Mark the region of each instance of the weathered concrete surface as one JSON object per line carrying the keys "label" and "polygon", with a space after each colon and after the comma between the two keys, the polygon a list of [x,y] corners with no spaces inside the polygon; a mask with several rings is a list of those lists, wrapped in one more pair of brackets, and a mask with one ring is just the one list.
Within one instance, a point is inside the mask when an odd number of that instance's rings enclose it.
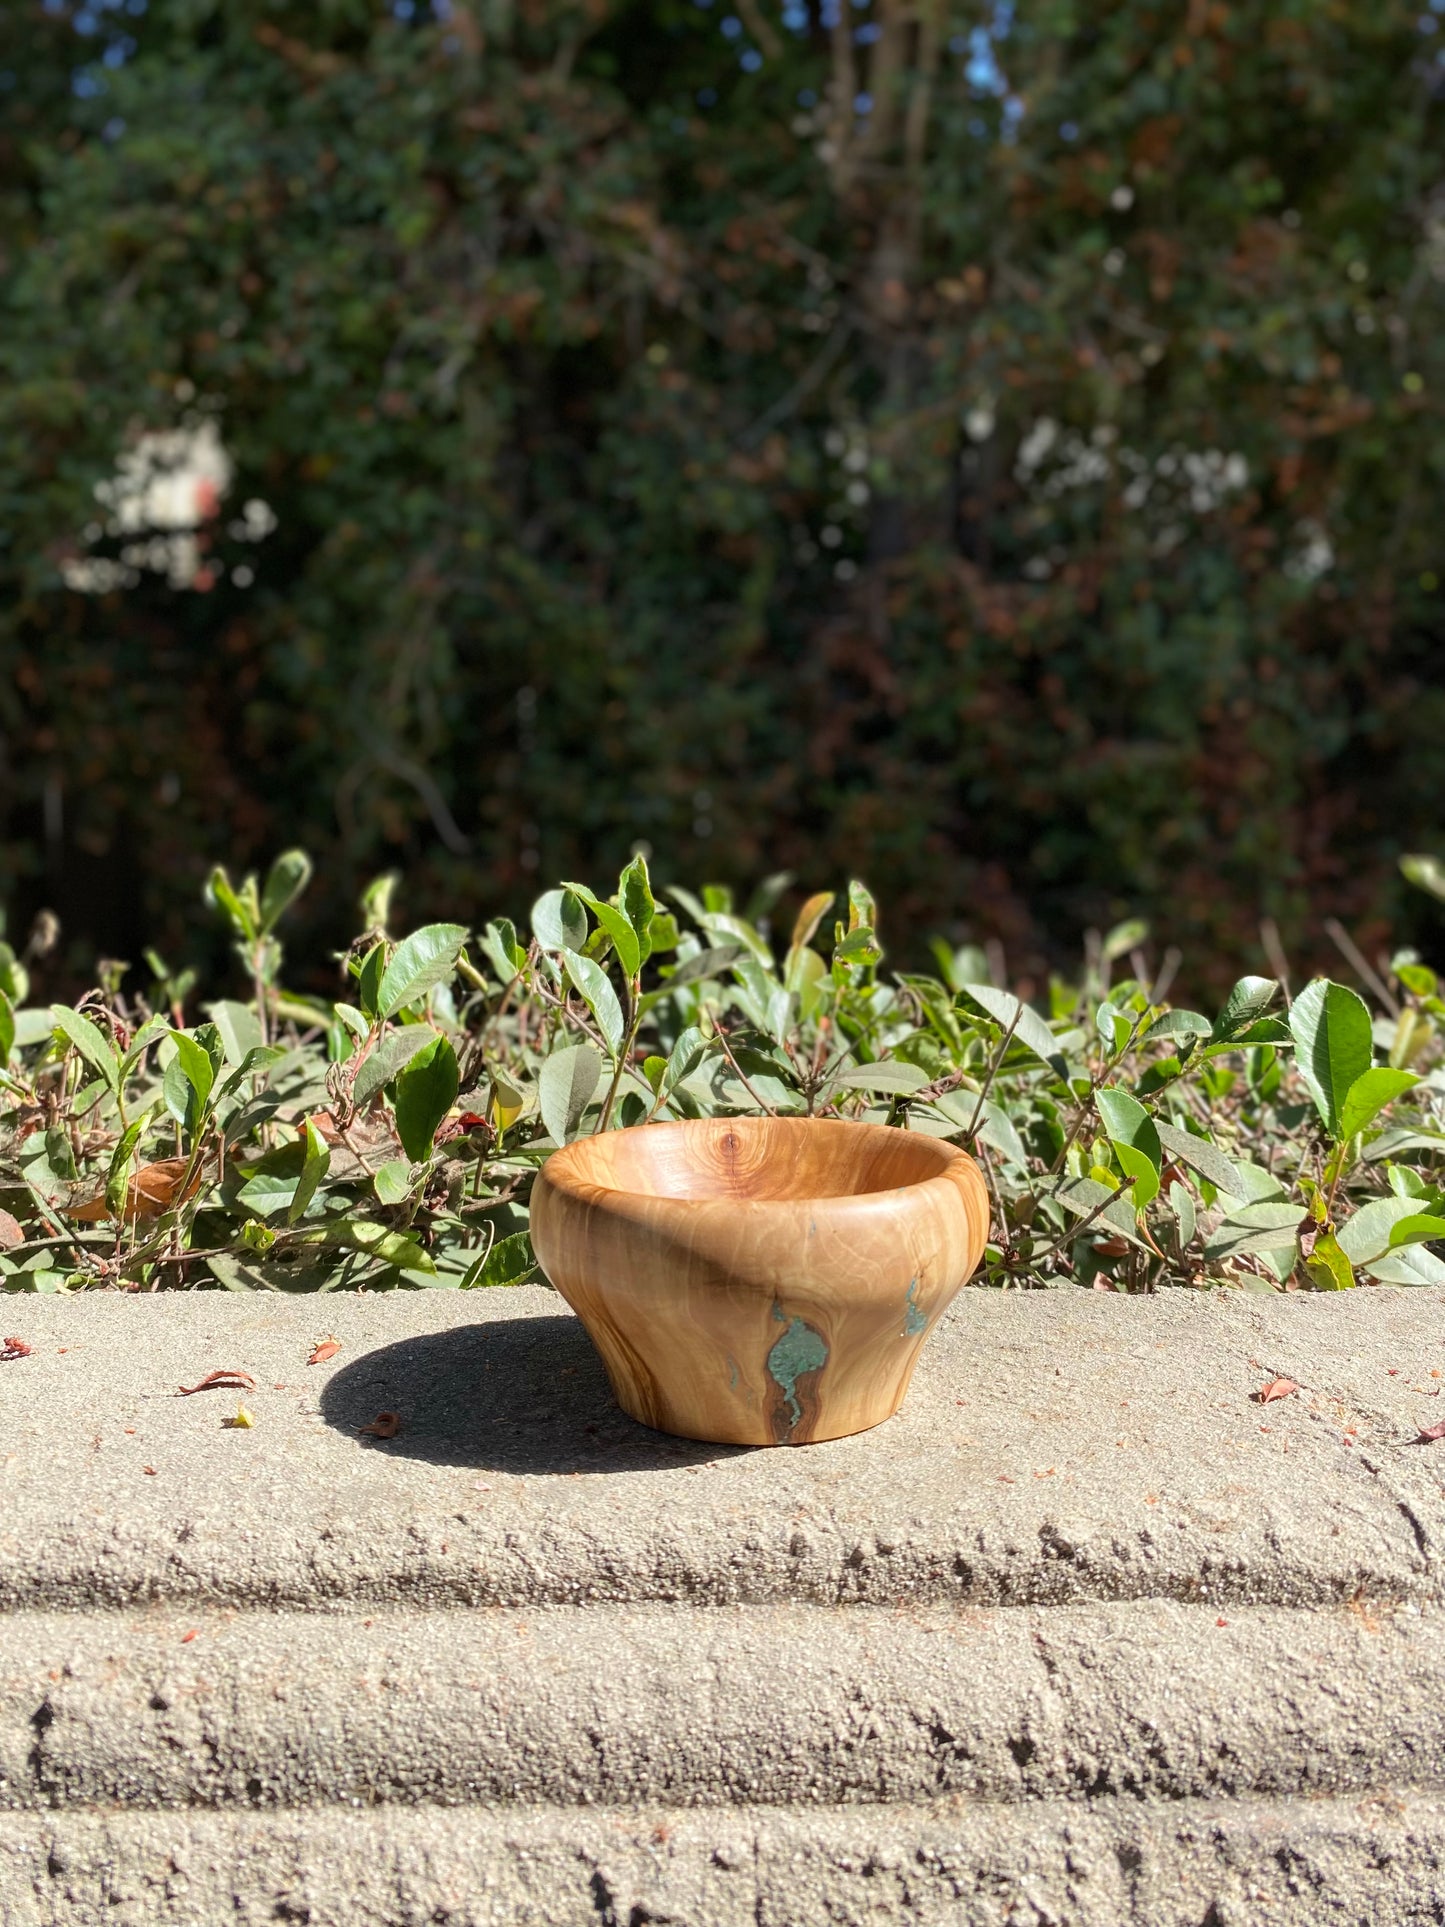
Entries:
{"label": "weathered concrete surface", "polygon": [[[5,1316],[35,1355],[0,1367],[0,1607],[124,1605],[156,1599],[314,1607],[335,1602],[538,1605],[604,1600],[1039,1603],[1158,1597],[1224,1605],[1338,1603],[1360,1593],[1425,1601],[1438,1594],[1445,1446],[1416,1447],[1418,1429],[1444,1410],[1445,1298],[1439,1291],[1374,1290],[1301,1301],[1173,1293],[1149,1300],[1080,1293],[963,1294],[927,1347],[904,1412],[874,1433],[794,1450],[728,1450],[666,1439],[620,1416],[579,1324],[549,1291],[281,1300],[208,1295],[13,1301]],[[222,1430],[233,1394],[174,1395],[217,1366],[243,1367],[257,1378],[252,1431]],[[402,1434],[384,1445],[357,1436],[382,1408],[401,1412]],[[1302,1395],[1259,1408],[1251,1394],[1277,1373],[1298,1381]],[[326,1367],[304,1365],[312,1341],[333,1331],[344,1349]]]}
{"label": "weathered concrete surface", "polygon": [[[875,1434],[791,1451],[730,1451],[660,1438],[617,1414],[583,1333],[550,1292],[330,1298],[9,1299],[4,1324],[34,1348],[0,1372],[0,1927],[289,1920],[381,1927],[516,1921],[571,1923],[1057,1922],[1062,1927],[1445,1921],[1445,1444],[1417,1444],[1445,1382],[1445,1293],[1380,1290],[1318,1299],[965,1293],[927,1348],[905,1413]],[[253,1373],[252,1429],[224,1430],[235,1394],[176,1395],[219,1366]],[[401,1413],[401,1434],[382,1444],[358,1431],[383,1408]],[[1279,1374],[1301,1393],[1262,1408],[1252,1395]],[[308,1368],[311,1344],[334,1333],[340,1354]]]}
{"label": "weathered concrete surface", "polygon": [[759,1808],[732,1811],[379,1808],[371,1811],[0,1816],[0,1922],[15,1927],[213,1927],[306,1923],[308,1927],[662,1927],[879,1927],[1316,1927],[1437,1927],[1445,1891],[1445,1799],[1407,1789],[1364,1799],[972,1806],[948,1797],[917,1807],[791,1813]]}
{"label": "weathered concrete surface", "polygon": [[1158,1603],[1037,1609],[743,1607],[684,1610],[659,1606],[381,1615],[215,1614],[22,1615],[0,1623],[0,1808],[395,1802],[663,1805],[917,1803],[945,1793],[980,1801],[1368,1793],[1393,1783],[1445,1785],[1445,1610],[1242,1609],[1232,1613]]}

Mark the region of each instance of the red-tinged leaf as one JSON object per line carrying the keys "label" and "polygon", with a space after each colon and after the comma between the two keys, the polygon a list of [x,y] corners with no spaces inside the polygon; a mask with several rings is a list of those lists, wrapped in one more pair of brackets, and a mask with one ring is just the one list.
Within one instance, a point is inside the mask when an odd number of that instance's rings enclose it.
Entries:
{"label": "red-tinged leaf", "polygon": [[390,1439],[396,1437],[401,1427],[401,1419],[399,1413],[392,1411],[383,1411],[369,1424],[360,1428],[361,1434],[375,1437],[379,1439]]}
{"label": "red-tinged leaf", "polygon": [[332,1338],[317,1344],[308,1357],[307,1364],[312,1365],[323,1363],[336,1355],[341,1349],[340,1344]]}
{"label": "red-tinged leaf", "polygon": [[1266,1404],[1289,1396],[1298,1392],[1299,1388],[1295,1382],[1280,1376],[1268,1382],[1255,1396],[1257,1403]]}
{"label": "red-tinged leaf", "polygon": [[219,1389],[255,1391],[255,1381],[250,1374],[238,1370],[218,1369],[208,1374],[193,1387],[178,1387],[178,1395],[189,1396],[200,1392]]}
{"label": "red-tinged leaf", "polygon": [[1424,1443],[1435,1442],[1445,1438],[1445,1420],[1427,1428],[1421,1428],[1419,1432],[1418,1443]]}
{"label": "red-tinged leaf", "polygon": [[11,1336],[0,1339],[0,1359],[11,1360],[26,1357],[32,1355],[33,1347],[20,1338]]}
{"label": "red-tinged leaf", "polygon": [[25,1233],[17,1219],[8,1211],[0,1210],[0,1249],[9,1250],[25,1242]]}

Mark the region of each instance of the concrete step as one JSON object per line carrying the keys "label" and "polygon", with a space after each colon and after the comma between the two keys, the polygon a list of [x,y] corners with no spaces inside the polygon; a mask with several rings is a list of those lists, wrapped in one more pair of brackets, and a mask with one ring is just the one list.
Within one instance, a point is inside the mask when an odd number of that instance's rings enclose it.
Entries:
{"label": "concrete step", "polygon": [[941,1799],[918,1806],[785,1810],[379,1808],[375,1809],[0,1814],[0,1927],[276,1927],[580,1927],[880,1927],[1316,1927],[1436,1927],[1445,1890],[1445,1799],[1405,1787],[1364,1799],[1048,1802],[1023,1807]]}
{"label": "concrete step", "polygon": [[[0,1368],[0,1609],[116,1607],[161,1600],[309,1608],[336,1603],[541,1606],[607,1601],[1038,1604],[1164,1598],[1232,1606],[1338,1604],[1361,1593],[1426,1602],[1439,1594],[1445,1447],[1416,1448],[1445,1372],[1445,1292],[1379,1289],[1305,1301],[1177,1292],[1146,1300],[1079,1292],[962,1294],[926,1348],[904,1412],[874,1433],[794,1450],[733,1450],[668,1439],[622,1417],[578,1322],[544,1289],[260,1300],[216,1293],[17,1300],[5,1315],[34,1352]],[[222,1429],[236,1395],[176,1393],[226,1365],[253,1374],[252,1430]],[[383,1444],[358,1433],[383,1408],[401,1414],[400,1435]],[[1298,1382],[1300,1395],[1260,1408],[1252,1396],[1278,1374]],[[342,1349],[326,1366],[305,1366],[313,1341],[334,1333]]]}
{"label": "concrete step", "polygon": [[763,1606],[685,1611],[663,1607],[354,1615],[140,1613],[91,1616],[24,1614],[0,1621],[0,1808],[373,1806],[380,1803],[723,1806],[922,1802],[953,1795],[974,1802],[1372,1794],[1399,1782],[1445,1785],[1445,1609],[1379,1608],[1302,1615],[1289,1609],[1215,1610],[1159,1603],[1040,1610],[873,1609]]}
{"label": "concrete step", "polygon": [[[455,1927],[494,1921],[715,1927],[888,1921],[1154,1927],[1445,1919],[1445,1446],[1419,1443],[1445,1378],[1445,1292],[1370,1290],[1321,1299],[965,1293],[929,1345],[904,1414],[870,1435],[792,1451],[738,1452],[662,1438],[620,1417],[581,1329],[546,1290],[319,1300],[192,1295],[11,1301],[6,1325],[31,1348],[0,1370],[0,1927],[298,1921],[359,1927]],[[250,1372],[249,1427],[227,1428],[236,1395],[178,1392],[219,1367]],[[382,1409],[401,1415],[398,1436],[380,1443],[359,1430]],[[1299,1391],[1262,1407],[1259,1387],[1279,1375]],[[311,1368],[311,1346],[334,1334],[340,1352]]]}

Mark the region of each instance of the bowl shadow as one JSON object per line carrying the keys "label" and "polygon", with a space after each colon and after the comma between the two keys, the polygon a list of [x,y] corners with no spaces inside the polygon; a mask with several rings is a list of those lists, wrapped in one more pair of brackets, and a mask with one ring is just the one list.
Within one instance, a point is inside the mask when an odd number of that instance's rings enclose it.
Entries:
{"label": "bowl shadow", "polygon": [[599,1358],[576,1317],[547,1315],[514,1318],[420,1335],[369,1351],[334,1373],[321,1393],[320,1414],[329,1425],[354,1437],[382,1411],[396,1411],[402,1426],[394,1440],[358,1440],[392,1455],[436,1464],[523,1474],[562,1475],[663,1470],[735,1456],[756,1448],[708,1444],[661,1433],[629,1419],[615,1403]]}

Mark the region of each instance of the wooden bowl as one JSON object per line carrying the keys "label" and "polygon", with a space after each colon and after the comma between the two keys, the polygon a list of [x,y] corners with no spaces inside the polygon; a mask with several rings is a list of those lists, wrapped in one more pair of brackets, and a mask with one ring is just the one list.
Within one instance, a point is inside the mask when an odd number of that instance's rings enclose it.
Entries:
{"label": "wooden bowl", "polygon": [[548,1277],[582,1319],[602,1358],[618,1402],[630,1416],[660,1430],[707,1441],[757,1445],[805,1443],[860,1432],[889,1418],[903,1401],[923,1339],[976,1265],[986,1241],[989,1203],[978,1167],[966,1153],[933,1138],[881,1126],[788,1117],[741,1117],[635,1127],[578,1140],[547,1160],[533,1189],[530,1236]]}

